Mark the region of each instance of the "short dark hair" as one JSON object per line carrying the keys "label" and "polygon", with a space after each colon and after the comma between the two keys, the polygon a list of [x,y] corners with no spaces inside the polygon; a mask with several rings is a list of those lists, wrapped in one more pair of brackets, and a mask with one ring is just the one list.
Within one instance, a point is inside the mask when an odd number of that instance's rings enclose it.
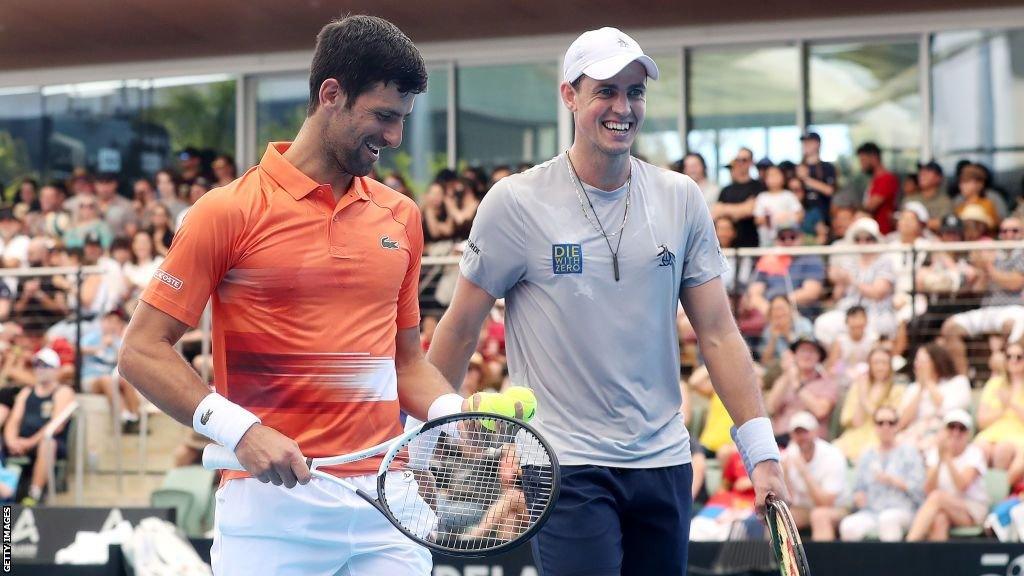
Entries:
{"label": "short dark hair", "polygon": [[877,157],[881,157],[881,150],[878,145],[873,142],[865,142],[857,148],[856,152],[857,156],[863,154]]}
{"label": "short dark hair", "polygon": [[310,93],[307,115],[311,115],[319,108],[319,90],[324,81],[330,78],[336,79],[347,99],[346,106],[350,107],[358,96],[368,91],[378,82],[395,83],[400,93],[423,93],[428,85],[426,67],[421,55],[410,39],[395,25],[378,17],[363,15],[353,15],[334,20],[322,28],[318,35],[310,73]]}
{"label": "short dark hair", "polygon": [[52,180],[47,183],[44,187],[50,187],[55,189],[64,196],[68,196],[68,191],[66,186],[63,181],[57,180]]}
{"label": "short dark hair", "polygon": [[846,312],[846,317],[849,318],[853,316],[858,314],[866,316],[866,310],[863,306],[859,305],[854,305],[849,308]]}

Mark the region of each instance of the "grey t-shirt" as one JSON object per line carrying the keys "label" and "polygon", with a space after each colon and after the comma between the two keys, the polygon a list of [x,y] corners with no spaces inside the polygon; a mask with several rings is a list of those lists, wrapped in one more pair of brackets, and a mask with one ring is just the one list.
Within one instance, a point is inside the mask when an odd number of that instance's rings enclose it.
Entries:
{"label": "grey t-shirt", "polygon": [[[621,281],[614,280],[611,252],[606,242],[585,217],[563,154],[526,172],[503,179],[483,198],[461,264],[461,274],[496,298],[506,298],[506,345],[511,382],[533,388],[539,400],[535,424],[552,444],[563,465],[588,464],[621,467],[661,467],[690,461],[689,438],[679,411],[681,401],[676,313],[680,288],[703,284],[727,271],[703,195],[691,178],[632,159],[631,204],[618,255]],[[622,223],[627,186],[611,192],[587,189],[605,231],[612,234]],[[585,197],[582,203],[594,219]]]}

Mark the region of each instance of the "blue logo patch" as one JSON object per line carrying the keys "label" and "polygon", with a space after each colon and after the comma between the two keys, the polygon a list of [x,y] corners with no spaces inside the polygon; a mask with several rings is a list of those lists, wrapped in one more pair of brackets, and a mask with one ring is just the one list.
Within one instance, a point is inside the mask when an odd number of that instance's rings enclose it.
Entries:
{"label": "blue logo patch", "polygon": [[582,248],[580,244],[554,244],[552,247],[552,266],[554,274],[582,274],[583,268],[583,263]]}

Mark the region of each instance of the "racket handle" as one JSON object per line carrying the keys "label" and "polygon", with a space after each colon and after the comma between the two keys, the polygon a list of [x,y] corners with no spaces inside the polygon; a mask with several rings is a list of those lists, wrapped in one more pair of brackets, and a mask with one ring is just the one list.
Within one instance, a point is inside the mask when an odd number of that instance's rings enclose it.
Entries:
{"label": "racket handle", "polygon": [[244,471],[244,469],[233,452],[223,446],[216,444],[209,444],[204,448],[202,458],[203,468],[210,470],[227,470]]}

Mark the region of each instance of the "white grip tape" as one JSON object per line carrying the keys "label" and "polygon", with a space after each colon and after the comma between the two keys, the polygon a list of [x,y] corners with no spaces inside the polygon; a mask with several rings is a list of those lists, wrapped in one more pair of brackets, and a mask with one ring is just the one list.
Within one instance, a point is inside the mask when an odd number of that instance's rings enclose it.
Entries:
{"label": "white grip tape", "polygon": [[227,470],[244,471],[244,469],[233,452],[225,447],[211,443],[204,448],[202,458],[202,463],[204,468],[210,470]]}

